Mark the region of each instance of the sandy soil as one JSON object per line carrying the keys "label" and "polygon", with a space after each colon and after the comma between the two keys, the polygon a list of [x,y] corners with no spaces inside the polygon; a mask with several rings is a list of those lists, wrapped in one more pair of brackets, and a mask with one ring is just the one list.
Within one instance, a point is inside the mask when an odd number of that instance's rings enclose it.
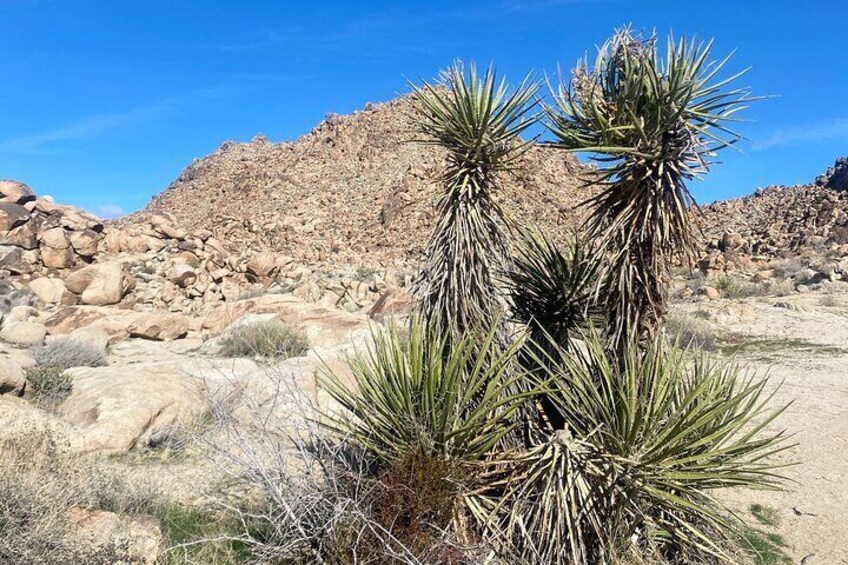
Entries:
{"label": "sandy soil", "polygon": [[784,492],[756,491],[732,492],[726,500],[733,509],[753,522],[749,509],[751,504],[760,504],[775,509],[780,522],[776,529],[787,543],[786,552],[794,562],[806,565],[827,565],[848,564],[848,285],[841,285],[832,294],[810,293],[781,298],[764,298],[679,304],[674,307],[677,316],[688,314],[720,336],[734,335],[737,346],[723,346],[723,355],[732,355],[759,374],[769,373],[772,385],[782,384],[775,397],[777,404],[792,403],[778,421],[778,425],[795,434],[793,439],[798,445],[786,458],[799,464],[785,469],[784,474],[793,481]]}

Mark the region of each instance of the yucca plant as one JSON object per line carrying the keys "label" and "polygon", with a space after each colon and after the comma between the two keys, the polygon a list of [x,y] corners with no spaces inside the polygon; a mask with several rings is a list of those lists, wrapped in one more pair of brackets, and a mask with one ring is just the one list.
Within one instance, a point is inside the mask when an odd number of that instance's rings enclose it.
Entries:
{"label": "yucca plant", "polygon": [[535,122],[535,98],[539,85],[529,77],[511,92],[504,80],[499,81],[493,68],[480,75],[473,64],[466,67],[457,62],[444,72],[436,84],[412,85],[414,115],[423,142],[443,147],[447,152],[447,165],[441,179],[444,191],[438,203],[438,220],[427,249],[424,269],[415,283],[415,293],[420,300],[420,311],[427,320],[437,320],[457,335],[475,326],[489,327],[500,314],[501,302],[495,281],[508,256],[508,219],[496,196],[501,175],[515,166],[517,160],[534,142],[521,140],[521,134]]}
{"label": "yucca plant", "polygon": [[608,262],[604,275],[611,300],[613,337],[649,338],[657,333],[666,311],[670,264],[676,259],[690,260],[696,245],[690,210],[695,203],[686,183],[708,172],[716,152],[737,142],[741,137],[726,124],[753,99],[747,90],[728,87],[740,74],[719,79],[729,59],[711,61],[711,42],[669,38],[665,55],[661,55],[656,37],[644,39],[626,29],[618,32],[600,49],[593,68],[585,60],[579,63],[569,84],[560,80],[553,105],[546,108],[547,124],[563,149],[590,152],[601,165],[599,180],[604,189],[585,203],[592,208],[587,225],[589,234],[600,241]]}
{"label": "yucca plant", "polygon": [[348,385],[343,378],[327,372],[321,384],[344,410],[327,418],[327,426],[350,438],[382,461],[388,463],[400,460],[416,452],[442,459],[464,462],[482,459],[517,426],[515,411],[532,392],[512,392],[523,377],[516,369],[515,359],[520,347],[519,341],[501,348],[496,324],[482,335],[470,334],[457,338],[436,324],[428,324],[414,317],[403,340],[394,325],[376,337],[374,345],[364,354],[352,361],[353,384]]}
{"label": "yucca plant", "polygon": [[771,430],[775,419],[785,408],[769,408],[774,393],[767,392],[767,381],[741,375],[735,366],[718,363],[697,355],[696,359],[658,339],[643,347],[630,346],[610,352],[608,343],[594,334],[587,336],[582,354],[566,353],[541,365],[550,367],[544,386],[546,396],[559,412],[564,425],[559,430],[549,430],[549,439],[536,446],[509,455],[493,464],[487,485],[475,500],[475,514],[521,563],[561,562],[591,564],[646,559],[673,562],[731,562],[737,524],[710,493],[728,487],[777,488],[781,482],[779,453],[789,447],[784,433]]}
{"label": "yucca plant", "polygon": [[603,325],[605,319],[602,301],[603,291],[597,288],[600,263],[594,250],[575,233],[563,249],[558,246],[547,236],[537,229],[523,230],[507,276],[507,283],[511,300],[513,320],[529,329],[531,339],[538,345],[554,344],[568,349],[570,339],[581,331]]}

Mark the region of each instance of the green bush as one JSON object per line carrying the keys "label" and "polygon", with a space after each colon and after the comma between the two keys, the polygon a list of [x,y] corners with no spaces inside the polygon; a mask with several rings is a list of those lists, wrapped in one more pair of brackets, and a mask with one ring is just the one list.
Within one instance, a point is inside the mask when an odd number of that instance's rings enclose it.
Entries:
{"label": "green bush", "polygon": [[222,339],[219,353],[225,357],[239,357],[286,358],[302,356],[309,350],[310,346],[307,336],[303,331],[277,319],[253,322],[236,328]]}
{"label": "green bush", "polygon": [[41,367],[51,367],[63,370],[75,367],[99,367],[107,364],[106,356],[102,349],[88,343],[68,337],[59,337],[53,339],[43,346],[33,348],[32,353],[37,365]]}
{"label": "green bush", "polygon": [[49,366],[34,366],[26,369],[25,373],[26,379],[35,393],[36,397],[47,400],[54,401],[61,401],[69,395],[72,389],[73,379],[61,367]]}

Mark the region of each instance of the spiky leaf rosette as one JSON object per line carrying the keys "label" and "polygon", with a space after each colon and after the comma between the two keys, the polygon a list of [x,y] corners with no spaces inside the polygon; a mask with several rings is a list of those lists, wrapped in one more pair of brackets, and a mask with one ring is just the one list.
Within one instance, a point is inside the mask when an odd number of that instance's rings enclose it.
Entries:
{"label": "spiky leaf rosette", "polygon": [[353,384],[348,378],[327,372],[322,381],[323,386],[344,410],[327,418],[326,425],[352,439],[381,461],[390,464],[418,451],[429,457],[462,463],[481,459],[517,426],[515,415],[521,404],[536,392],[513,392],[524,376],[515,371],[515,358],[521,345],[518,341],[504,347],[499,344],[497,325],[480,335],[468,334],[457,339],[436,324],[430,325],[413,316],[405,339],[394,325],[376,337],[374,345],[351,362]]}
{"label": "spiky leaf rosette", "polygon": [[[790,446],[783,432],[773,431],[773,422],[785,408],[772,407],[767,381],[742,375],[735,366],[714,362],[703,356],[691,356],[659,339],[641,347],[630,346],[613,351],[595,334],[588,336],[582,354],[566,353],[541,364],[549,369],[543,392],[562,417],[563,429],[549,431],[550,440],[494,463],[496,479],[488,493],[482,493],[476,508],[496,540],[504,540],[524,563],[569,562],[583,564],[626,562],[708,563],[717,560],[732,562],[732,546],[738,532],[730,513],[711,494],[728,487],[777,488],[782,481],[778,471],[787,462],[777,455]],[[548,537],[549,545],[540,544],[539,531]]]}
{"label": "spiky leaf rosette", "polygon": [[415,293],[419,299],[421,312],[426,320],[438,319],[457,335],[474,326],[489,327],[501,310],[501,302],[495,280],[508,255],[508,221],[496,198],[499,175],[511,169],[521,155],[533,142],[521,140],[521,134],[536,120],[533,112],[538,85],[528,77],[516,90],[510,92],[504,80],[498,81],[494,70],[490,67],[481,77],[473,64],[468,69],[457,63],[444,72],[439,83],[412,87],[416,120],[425,142],[443,147],[447,150],[447,165],[441,180],[445,189],[438,203],[438,221],[426,251],[425,267],[415,284]]}
{"label": "spiky leaf rosette", "polygon": [[586,203],[593,209],[587,225],[590,234],[600,239],[609,259],[606,275],[612,300],[615,337],[646,337],[655,334],[665,314],[670,264],[677,257],[690,258],[696,246],[689,211],[695,202],[685,183],[707,172],[717,151],[741,139],[726,125],[751,99],[747,89],[727,88],[739,75],[719,79],[729,57],[716,62],[710,60],[711,42],[668,39],[666,55],[661,57],[655,36],[645,40],[624,29],[601,47],[592,69],[585,60],[578,65],[569,85],[560,81],[553,106],[546,108],[548,126],[565,149],[590,152],[601,164],[600,181],[604,189]]}
{"label": "spiky leaf rosette", "polygon": [[600,264],[595,250],[575,234],[562,249],[539,230],[522,230],[522,235],[507,276],[512,306],[512,314],[515,321],[529,328],[531,337],[536,344],[543,346],[552,342],[560,347],[568,348],[570,340],[577,332],[602,325],[604,321],[604,312],[597,287]]}

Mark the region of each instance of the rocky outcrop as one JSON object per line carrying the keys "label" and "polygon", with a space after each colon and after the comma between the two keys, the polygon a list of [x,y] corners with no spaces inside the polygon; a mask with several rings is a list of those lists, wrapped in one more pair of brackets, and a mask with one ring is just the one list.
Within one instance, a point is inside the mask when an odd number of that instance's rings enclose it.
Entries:
{"label": "rocky outcrop", "polygon": [[46,198],[37,197],[31,188],[17,181],[3,180],[0,184],[0,244],[18,249],[17,262],[0,259],[0,269],[6,269],[9,275],[67,269],[90,261],[96,255],[104,227],[103,223],[94,216],[72,207],[58,205]]}
{"label": "rocky outcrop", "polygon": [[[407,96],[382,104],[369,104],[365,109],[346,116],[330,115],[313,130],[292,143],[272,143],[260,136],[248,143],[226,143],[209,156],[196,160],[141,213],[118,221],[127,226],[154,215],[169,214],[176,225],[189,232],[207,230],[231,251],[271,251],[293,257],[298,264],[387,266],[419,259],[432,230],[445,153],[439,147],[410,142],[416,138]],[[552,232],[564,232],[563,226],[573,226],[581,213],[574,206],[588,195],[579,189],[579,176],[587,171],[572,155],[539,145],[526,153],[514,174],[506,178],[500,200],[507,211],[520,222],[532,221]],[[259,256],[251,261],[250,274],[269,277],[275,262]]]}
{"label": "rocky outcrop", "polygon": [[831,167],[822,175],[816,178],[815,185],[824,187],[839,191],[848,191],[848,157],[843,157],[837,159],[832,167]]}

